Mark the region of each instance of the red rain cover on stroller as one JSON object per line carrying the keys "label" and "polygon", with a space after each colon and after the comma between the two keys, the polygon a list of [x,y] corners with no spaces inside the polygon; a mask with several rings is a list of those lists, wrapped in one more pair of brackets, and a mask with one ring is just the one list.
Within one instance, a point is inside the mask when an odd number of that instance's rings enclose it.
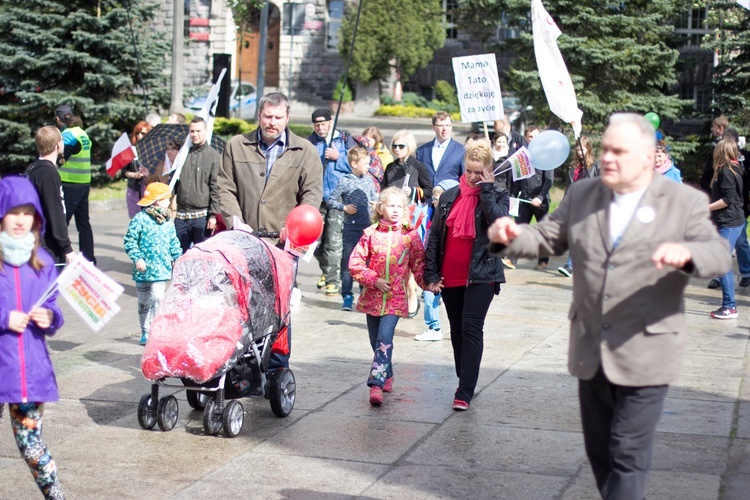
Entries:
{"label": "red rain cover on stroller", "polygon": [[149,337],[142,359],[142,373],[149,380],[171,377],[187,378],[197,383],[202,383],[226,373],[248,349],[252,341],[271,335],[274,351],[288,352],[286,332],[290,317],[289,302],[294,279],[296,262],[291,255],[246,232],[240,231],[225,231],[190,249],[175,264],[172,283],[167,291],[149,332]]}

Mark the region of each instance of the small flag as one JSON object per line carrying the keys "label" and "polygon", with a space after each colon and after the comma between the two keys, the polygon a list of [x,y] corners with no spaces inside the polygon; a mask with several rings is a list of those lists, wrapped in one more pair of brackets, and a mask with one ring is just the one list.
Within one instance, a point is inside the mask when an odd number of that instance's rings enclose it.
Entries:
{"label": "small flag", "polygon": [[114,177],[117,172],[125,166],[132,162],[136,157],[134,149],[127,134],[123,133],[121,137],[117,141],[113,147],[111,154],[111,158],[106,162],[106,169],[109,176]]}

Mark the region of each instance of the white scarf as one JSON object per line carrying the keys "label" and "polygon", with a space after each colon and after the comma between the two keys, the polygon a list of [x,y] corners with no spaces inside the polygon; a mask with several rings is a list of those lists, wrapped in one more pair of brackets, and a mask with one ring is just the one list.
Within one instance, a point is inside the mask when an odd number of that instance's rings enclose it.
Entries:
{"label": "white scarf", "polygon": [[20,238],[13,238],[3,231],[0,234],[0,247],[2,251],[3,260],[12,266],[19,267],[26,263],[30,260],[35,243],[35,235],[31,232]]}

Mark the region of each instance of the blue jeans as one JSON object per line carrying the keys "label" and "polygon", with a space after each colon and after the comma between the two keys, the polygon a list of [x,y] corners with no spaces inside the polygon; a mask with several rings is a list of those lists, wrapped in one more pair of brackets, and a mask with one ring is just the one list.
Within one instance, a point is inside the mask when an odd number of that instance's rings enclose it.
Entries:
{"label": "blue jeans", "polygon": [[[736,309],[734,282],[732,268],[724,275],[719,278],[722,290],[722,307],[729,309]],[[739,237],[744,228],[744,225],[733,227],[723,227],[718,229],[718,234],[729,242],[730,254],[734,248]]]}
{"label": "blue jeans", "polygon": [[79,249],[86,259],[95,264],[93,233],[89,217],[89,202],[90,184],[63,184],[62,186],[66,216],[66,223],[69,225],[71,219],[74,217],[79,239]]}
{"label": "blue jeans", "polygon": [[736,254],[738,266],[741,277],[745,278],[750,277],[750,244],[747,237],[747,219],[743,226],[735,245]]}
{"label": "blue jeans", "polygon": [[136,282],[139,322],[140,320],[141,333],[147,335],[149,334],[151,324],[159,308],[165,293],[166,285],[166,281],[146,281],[142,282]]}
{"label": "blue jeans", "polygon": [[439,313],[440,298],[440,294],[435,294],[425,289],[423,293],[424,307],[424,320],[427,327],[432,330],[439,330],[441,329]]}
{"label": "blue jeans", "polygon": [[369,336],[371,346],[374,352],[374,357],[372,367],[367,382],[368,387],[377,386],[382,388],[387,378],[393,377],[392,357],[393,341],[395,329],[400,317],[396,315],[374,316],[368,314],[366,317]]}
{"label": "blue jeans", "polygon": [[341,296],[353,295],[352,291],[353,285],[353,279],[349,270],[348,264],[350,256],[360,239],[362,232],[354,233],[345,232],[343,236],[343,247],[341,265]]}
{"label": "blue jeans", "polygon": [[197,244],[206,240],[212,234],[207,228],[207,217],[204,216],[199,218],[186,220],[182,219],[175,219],[174,223],[178,239],[180,243],[183,253],[184,253],[190,248],[191,244]]}

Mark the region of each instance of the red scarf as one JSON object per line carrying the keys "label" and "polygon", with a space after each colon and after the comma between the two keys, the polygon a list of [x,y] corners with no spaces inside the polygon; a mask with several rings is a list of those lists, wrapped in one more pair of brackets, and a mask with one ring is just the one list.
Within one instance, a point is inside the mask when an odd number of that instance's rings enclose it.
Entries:
{"label": "red scarf", "polygon": [[459,181],[460,196],[456,200],[446,221],[446,225],[452,227],[453,231],[453,236],[457,238],[472,239],[476,238],[475,217],[475,211],[478,204],[481,187],[477,185],[473,187],[469,185],[464,174]]}

